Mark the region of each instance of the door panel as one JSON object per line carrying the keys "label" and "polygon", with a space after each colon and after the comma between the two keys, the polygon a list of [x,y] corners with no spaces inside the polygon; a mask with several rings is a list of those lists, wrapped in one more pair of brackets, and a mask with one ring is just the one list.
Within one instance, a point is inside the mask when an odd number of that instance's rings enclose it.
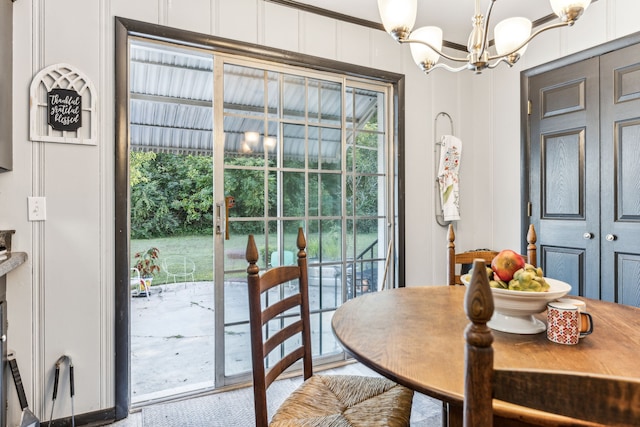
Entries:
{"label": "door panel", "polygon": [[599,159],[598,146],[599,128],[598,59],[590,59],[578,63],[532,77],[529,81],[529,95],[531,99],[530,138],[530,172],[529,181],[532,209],[531,221],[536,226],[540,255],[539,264],[544,270],[546,276],[566,281],[572,285],[572,293],[599,299]]}
{"label": "door panel", "polygon": [[602,299],[640,307],[640,166],[640,93],[640,45],[634,45],[602,56],[600,67],[600,82],[602,105],[601,123],[602,191],[601,221],[603,238],[601,240],[602,262]]}
{"label": "door panel", "polygon": [[617,299],[619,303],[640,307],[639,283],[640,285],[640,257],[638,254],[618,253],[614,255],[617,268],[615,273],[616,281]]}
{"label": "door panel", "polygon": [[542,166],[544,189],[541,199],[543,212],[542,217],[547,219],[556,218],[584,220],[584,206],[583,191],[581,187],[583,182],[584,158],[581,154],[584,147],[584,128],[558,134],[543,135],[542,148]]}
{"label": "door panel", "polygon": [[[573,249],[565,247],[561,247],[545,246],[539,254],[541,258],[545,260],[545,275],[568,283],[572,283],[572,293],[577,294],[584,294],[584,289],[579,287],[577,288],[573,285],[576,277],[581,277],[581,273],[584,271],[586,254],[584,249]],[[553,272],[551,274],[547,273],[549,271]]]}

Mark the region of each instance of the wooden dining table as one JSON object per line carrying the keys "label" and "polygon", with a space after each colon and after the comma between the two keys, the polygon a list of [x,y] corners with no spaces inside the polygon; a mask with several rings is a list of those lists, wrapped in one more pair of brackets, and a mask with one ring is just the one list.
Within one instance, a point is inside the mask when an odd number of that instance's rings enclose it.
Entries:
{"label": "wooden dining table", "polygon": [[[357,360],[384,376],[414,390],[443,401],[443,426],[461,426],[464,388],[464,331],[469,323],[463,308],[465,286],[428,286],[397,288],[370,294],[350,300],[337,309],[332,320],[333,332],[346,351]],[[494,367],[499,368],[548,369],[623,376],[640,378],[640,308],[572,296],[586,302],[588,312],[593,316],[594,331],[575,345],[557,344],[548,340],[545,333],[525,335],[493,331]],[[558,426],[571,425],[564,417],[544,415],[534,410],[496,401],[493,409],[498,419],[495,425],[513,426],[540,425]],[[536,315],[546,323],[546,312]]]}

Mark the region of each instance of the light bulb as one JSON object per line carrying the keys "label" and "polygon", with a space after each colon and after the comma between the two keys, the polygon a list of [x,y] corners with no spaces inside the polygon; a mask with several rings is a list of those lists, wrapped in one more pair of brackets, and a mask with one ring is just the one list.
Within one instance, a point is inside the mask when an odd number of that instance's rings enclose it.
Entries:
{"label": "light bulb", "polygon": [[260,134],[257,132],[252,131],[248,131],[243,133],[245,138],[244,137],[245,142],[251,145],[254,145],[258,143],[260,138]]}

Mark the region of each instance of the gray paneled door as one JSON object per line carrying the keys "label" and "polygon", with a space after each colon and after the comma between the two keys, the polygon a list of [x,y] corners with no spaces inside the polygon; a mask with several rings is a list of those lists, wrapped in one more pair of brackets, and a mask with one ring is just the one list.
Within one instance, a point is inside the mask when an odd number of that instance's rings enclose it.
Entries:
{"label": "gray paneled door", "polygon": [[601,297],[605,300],[616,301],[624,304],[640,306],[640,45],[637,44],[602,56],[600,61],[601,135],[601,173],[602,177],[601,190],[602,197],[601,206]]}
{"label": "gray paneled door", "polygon": [[562,280],[572,285],[572,293],[599,298],[599,146],[598,59],[592,59],[541,74],[531,78],[529,90],[531,101],[530,134],[530,173],[529,180],[532,208],[532,221],[536,226],[539,247],[538,262],[547,276]]}
{"label": "gray paneled door", "polygon": [[538,231],[539,261],[546,275],[572,284],[572,293],[631,305],[640,306],[640,62],[633,64],[640,55],[640,46],[634,46],[601,56],[589,59],[533,76],[529,80],[529,96],[531,103],[529,126],[529,184],[532,222]]}

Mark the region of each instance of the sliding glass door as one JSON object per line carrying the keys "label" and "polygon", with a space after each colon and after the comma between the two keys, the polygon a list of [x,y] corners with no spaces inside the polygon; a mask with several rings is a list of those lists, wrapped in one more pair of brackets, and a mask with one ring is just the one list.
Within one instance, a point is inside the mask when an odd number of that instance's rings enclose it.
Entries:
{"label": "sliding glass door", "polygon": [[[296,231],[302,226],[307,239],[313,347],[317,364],[339,361],[346,357],[332,335],[330,324],[333,313],[345,300],[380,290],[388,283],[394,283],[396,263],[390,259],[395,226],[395,157],[391,119],[392,85],[254,59],[132,37],[129,56],[129,205],[131,268],[136,262],[135,253],[159,246],[158,265],[162,268],[151,283],[151,291],[141,293],[139,281],[132,270],[132,295],[129,301],[131,383],[134,405],[249,381],[251,368],[245,250],[248,234],[255,235],[261,269],[296,263]],[[278,324],[269,324],[269,335],[288,323],[285,315]],[[177,361],[179,374],[166,368]],[[287,290],[279,294],[270,294],[268,298],[284,298]]]}

